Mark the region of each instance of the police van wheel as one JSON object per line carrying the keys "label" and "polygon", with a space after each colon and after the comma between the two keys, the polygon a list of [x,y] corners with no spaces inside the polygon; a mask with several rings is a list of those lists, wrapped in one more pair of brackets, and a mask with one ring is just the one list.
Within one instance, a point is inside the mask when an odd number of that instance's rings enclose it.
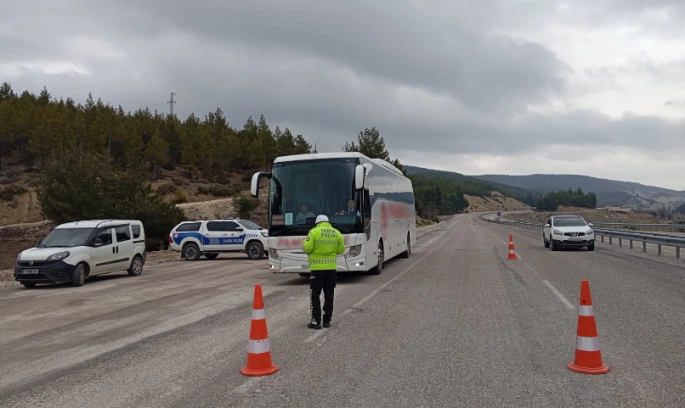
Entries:
{"label": "police van wheel", "polygon": [[255,260],[260,259],[262,258],[264,254],[264,250],[263,245],[259,242],[253,242],[248,245],[246,251],[249,258]]}
{"label": "police van wheel", "polygon": [[183,249],[183,253],[186,260],[191,261],[195,261],[199,259],[201,255],[200,252],[199,248],[196,244],[192,243],[186,245]]}

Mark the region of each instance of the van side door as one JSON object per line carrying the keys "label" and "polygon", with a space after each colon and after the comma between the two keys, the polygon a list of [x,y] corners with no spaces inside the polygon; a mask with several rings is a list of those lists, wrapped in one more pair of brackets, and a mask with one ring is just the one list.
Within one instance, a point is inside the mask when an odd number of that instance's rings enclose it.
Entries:
{"label": "van side door", "polygon": [[[114,263],[115,257],[115,252],[113,234],[113,228],[109,227],[105,227],[98,232],[91,243],[91,256],[90,271],[89,275],[91,276],[112,271],[115,267]],[[92,246],[96,241],[99,246]]]}
{"label": "van side door", "polygon": [[131,262],[133,258],[133,254],[134,246],[130,229],[130,224],[118,226],[114,228],[115,236],[115,263],[114,265],[116,270],[129,268]]}

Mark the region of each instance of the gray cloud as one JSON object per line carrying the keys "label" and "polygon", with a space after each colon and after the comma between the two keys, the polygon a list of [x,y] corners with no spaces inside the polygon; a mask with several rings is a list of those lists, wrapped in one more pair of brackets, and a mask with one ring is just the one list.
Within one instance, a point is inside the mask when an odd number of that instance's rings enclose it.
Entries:
{"label": "gray cloud", "polygon": [[[530,0],[514,3],[500,0],[478,2],[433,0],[423,2],[379,0],[372,3],[358,1],[335,3],[299,0],[286,3],[272,0],[191,3],[174,0],[96,2],[72,0],[58,4],[41,0],[28,7],[17,1],[0,4],[0,72],[18,74],[4,79],[37,92],[45,84],[54,96],[71,96],[82,101],[92,89],[94,96],[132,110],[142,105],[165,111],[169,91],[177,92],[177,111],[182,117],[194,111],[203,115],[220,105],[234,126],[241,127],[248,115],[265,114],[270,124],[288,126],[326,150],[337,150],[366,126],[379,128],[390,150],[432,153],[517,155],[565,144],[582,145],[595,150],[617,145],[655,156],[685,142],[685,122],[651,115],[628,114],[616,119],[598,111],[574,109],[576,97],[601,92],[622,92],[629,87],[631,75],[641,75],[681,84],[685,81],[683,55],[674,54],[671,62],[656,62],[636,51],[634,60],[598,68],[574,68],[540,40],[520,35],[520,29],[558,24],[592,30],[596,25],[617,26],[635,19],[641,30],[658,30],[659,24],[650,22],[644,11],[666,7],[669,13],[668,24],[677,16],[685,16],[680,1],[580,1],[564,12],[556,1]],[[68,72],[47,75],[34,68],[51,61],[85,67],[89,75]],[[657,102],[667,109],[683,102],[665,96]]]}

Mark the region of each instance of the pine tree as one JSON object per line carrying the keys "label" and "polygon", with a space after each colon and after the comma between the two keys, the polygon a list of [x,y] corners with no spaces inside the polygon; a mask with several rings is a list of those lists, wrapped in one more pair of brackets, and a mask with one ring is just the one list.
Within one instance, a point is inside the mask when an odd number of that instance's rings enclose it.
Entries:
{"label": "pine tree", "polygon": [[366,128],[364,131],[359,133],[358,138],[358,145],[354,142],[348,143],[343,147],[343,151],[350,152],[359,152],[370,158],[377,158],[385,160],[389,162],[390,160],[389,154],[386,149],[384,140],[377,129],[374,127],[370,129]]}
{"label": "pine tree", "polygon": [[152,170],[156,167],[157,171],[156,177],[159,178],[159,173],[160,167],[168,163],[169,159],[169,147],[167,142],[163,138],[159,129],[156,129],[145,150],[145,158],[152,163]]}

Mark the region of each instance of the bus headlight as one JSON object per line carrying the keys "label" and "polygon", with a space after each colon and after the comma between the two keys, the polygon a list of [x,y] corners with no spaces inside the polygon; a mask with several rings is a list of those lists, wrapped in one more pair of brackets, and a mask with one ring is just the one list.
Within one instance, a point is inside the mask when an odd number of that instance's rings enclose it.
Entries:
{"label": "bus headlight", "polygon": [[361,253],[362,245],[356,245],[351,247],[347,255],[347,257],[355,257],[359,255]]}
{"label": "bus headlight", "polygon": [[272,248],[270,248],[269,251],[269,256],[270,258],[275,260],[279,260],[279,256],[276,249]]}

